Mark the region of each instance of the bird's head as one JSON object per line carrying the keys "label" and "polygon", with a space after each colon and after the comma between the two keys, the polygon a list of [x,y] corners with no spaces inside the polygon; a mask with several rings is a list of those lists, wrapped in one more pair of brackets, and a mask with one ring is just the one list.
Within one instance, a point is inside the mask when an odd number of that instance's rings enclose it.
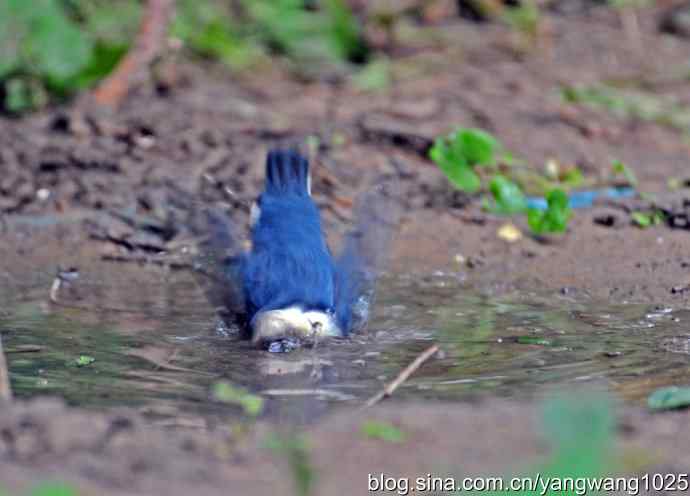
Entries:
{"label": "bird's head", "polygon": [[263,311],[257,313],[251,323],[252,333],[252,341],[256,346],[264,347],[273,342],[291,338],[302,341],[316,340],[322,337],[341,336],[342,332],[338,327],[335,317],[332,313],[314,310],[305,310],[297,306],[292,306],[287,308]]}

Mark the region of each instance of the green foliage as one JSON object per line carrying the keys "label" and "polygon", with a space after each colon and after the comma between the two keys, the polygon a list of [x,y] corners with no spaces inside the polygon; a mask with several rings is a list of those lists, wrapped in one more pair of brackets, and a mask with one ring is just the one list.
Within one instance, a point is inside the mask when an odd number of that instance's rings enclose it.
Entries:
{"label": "green foliage", "polygon": [[611,167],[614,174],[619,175],[623,175],[628,183],[632,187],[637,187],[638,183],[635,173],[628,167],[624,163],[619,160],[614,160]]}
{"label": "green foliage", "polygon": [[201,56],[216,59],[232,67],[244,67],[253,61],[261,52],[258,46],[245,38],[239,25],[228,12],[222,9],[220,5],[213,2],[199,2],[195,0],[178,0],[176,13],[171,30],[173,35],[181,39],[194,52]]}
{"label": "green foliage", "polygon": [[[476,169],[480,166],[491,167],[489,170],[497,171],[496,158],[502,147],[496,138],[481,130],[468,128],[461,128],[447,136],[437,137],[429,153],[431,160],[435,162],[455,187],[470,193],[478,192],[482,187],[482,181]],[[565,232],[572,212],[568,205],[568,197],[562,189],[551,187],[547,199],[548,208],[544,211],[528,209],[528,224],[536,234]],[[484,201],[485,208],[494,213],[508,215],[527,211],[527,200],[520,186],[504,175],[495,173],[491,178],[488,188],[493,201]],[[583,180],[582,173],[576,168],[570,168],[562,174],[557,164],[552,167],[552,180],[539,176],[540,181],[545,184],[569,187],[580,184]],[[508,157],[511,164],[517,162],[508,155],[502,152],[503,157]]]}
{"label": "green foliage", "polygon": [[516,339],[518,344],[534,345],[545,346],[551,346],[552,342],[549,340],[542,337],[534,336],[520,336]]}
{"label": "green foliage", "polygon": [[642,212],[636,211],[631,214],[634,223],[640,227],[643,228],[649,227],[652,223],[652,217],[647,214]]}
{"label": "green foliage", "polygon": [[582,481],[604,476],[616,468],[613,457],[614,419],[610,402],[606,397],[594,394],[578,395],[576,399],[572,397],[560,396],[552,399],[545,404],[542,425],[544,438],[551,444],[551,455],[547,461],[524,474],[520,478],[528,477],[535,480],[547,481],[552,483],[545,488],[540,486],[534,490],[496,492],[488,494],[498,494],[554,496],[566,494],[585,494],[576,487],[573,491],[565,490],[565,486],[558,487],[566,478]]}
{"label": "green foliage", "polygon": [[113,7],[108,2],[96,0],[38,0],[31,2],[23,0],[0,0],[0,94],[5,94],[0,106],[9,112],[18,113],[44,106],[51,98],[68,96],[91,85],[109,73],[125,52],[128,40],[124,26],[130,22],[136,27],[135,20],[138,14],[138,4],[133,1],[120,3],[117,15],[113,15]]}
{"label": "green foliage", "polygon": [[22,0],[0,0],[0,80],[5,96],[3,107],[13,112],[21,112],[45,101],[43,88],[54,88],[62,90],[69,87],[69,83],[89,62],[94,44],[65,13],[58,0],[37,0],[33,2]]}
{"label": "green foliage", "polygon": [[75,361],[77,367],[82,367],[90,365],[95,362],[96,359],[94,357],[86,355],[80,355]]}
{"label": "green foliage", "polygon": [[[27,493],[30,496],[77,496],[78,492],[72,487],[68,485],[59,483],[42,483],[35,487],[31,492]],[[7,496],[7,493],[0,488],[0,496]]]}
{"label": "green foliage", "polygon": [[496,175],[490,180],[489,188],[494,200],[494,205],[489,205],[489,210],[495,213],[502,214],[511,214],[523,212],[527,209],[527,204],[525,196],[519,186],[515,183],[502,175]]}
{"label": "green foliage", "polygon": [[512,28],[517,30],[532,39],[536,38],[538,31],[541,17],[538,5],[532,0],[524,0],[520,6],[505,9],[502,17]]}
{"label": "green foliage", "polygon": [[614,421],[609,400],[603,396],[593,394],[575,398],[560,397],[553,399],[544,406],[544,428],[546,436],[553,444],[553,457],[542,473],[557,476],[592,477],[603,475],[611,466],[609,459],[613,442]]}
{"label": "green foliage", "polygon": [[353,76],[353,84],[359,89],[365,91],[374,91],[383,90],[389,87],[391,82],[391,70],[389,61],[385,58],[371,61]]}
{"label": "green foliage", "polygon": [[82,30],[95,40],[109,46],[127,46],[130,40],[136,36],[142,11],[140,0],[96,0],[59,0],[68,16],[78,22]]}
{"label": "green foliage", "polygon": [[581,104],[596,108],[602,108],[621,118],[628,119],[635,119],[659,124],[683,131],[687,131],[690,126],[690,109],[681,102],[661,97],[647,92],[626,90],[604,84],[592,86],[562,86],[561,91],[561,98],[568,103]]}
{"label": "green foliage", "polygon": [[37,487],[30,492],[30,496],[77,496],[77,491],[73,487],[66,485],[62,484],[50,483],[45,483]]}
{"label": "green foliage", "polygon": [[319,9],[307,9],[302,0],[241,0],[235,4],[236,8],[217,2],[198,2],[194,0],[178,0],[176,14],[172,28],[173,35],[179,38],[195,53],[201,56],[218,60],[234,68],[243,68],[265,58],[266,51],[281,54],[297,64],[298,68],[306,69],[308,63],[313,66],[351,61],[364,61],[367,51],[359,22],[344,0],[329,0],[322,2]]}
{"label": "green foliage", "polygon": [[567,195],[562,189],[553,189],[547,196],[547,209],[543,211],[535,209],[529,209],[528,214],[528,223],[534,234],[557,233],[565,232],[569,220],[572,214],[572,210],[568,205],[569,200]]}
{"label": "green foliage", "polygon": [[684,408],[690,406],[690,388],[684,387],[671,386],[659,389],[653,392],[648,399],[648,407],[654,410],[664,410],[680,408]]}
{"label": "green foliage", "polygon": [[643,229],[652,226],[658,225],[664,223],[664,214],[660,210],[655,209],[650,212],[644,212],[636,211],[631,213],[631,217],[634,224]]}
{"label": "green foliage", "polygon": [[362,61],[366,56],[367,51],[358,21],[344,0],[327,0],[322,4],[322,8],[311,10],[306,9],[302,0],[241,0],[240,3],[247,15],[244,32],[246,36],[254,38],[271,51],[283,55],[303,65],[307,62],[315,63],[338,63],[342,61]]}
{"label": "green foliage", "polygon": [[404,432],[395,426],[387,422],[384,422],[371,420],[363,423],[362,428],[362,434],[366,437],[372,439],[377,439],[392,443],[400,443],[405,441],[406,436]]}
{"label": "green foliage", "polygon": [[475,171],[476,166],[494,165],[495,161],[495,155],[500,146],[497,140],[486,132],[477,129],[461,128],[445,137],[440,137],[436,139],[434,144],[430,151],[430,157],[439,167],[457,188],[470,193],[478,191],[481,187],[481,179]]}
{"label": "green foliage", "polygon": [[368,55],[368,49],[365,42],[360,24],[345,0],[325,0],[325,7],[330,25],[330,36],[333,44],[340,58],[355,62],[361,62],[365,61]]}
{"label": "green foliage", "polygon": [[246,414],[252,417],[257,417],[261,412],[263,408],[263,398],[259,396],[250,393],[227,382],[222,381],[214,384],[212,390],[213,397],[218,401],[229,404],[233,404],[242,407]]}
{"label": "green foliage", "polygon": [[288,462],[295,486],[296,492],[298,496],[309,496],[313,491],[313,486],[316,478],[316,474],[310,458],[308,445],[304,437],[293,434],[287,435],[282,435],[274,434],[268,439],[267,444],[270,449],[277,454],[281,455]]}

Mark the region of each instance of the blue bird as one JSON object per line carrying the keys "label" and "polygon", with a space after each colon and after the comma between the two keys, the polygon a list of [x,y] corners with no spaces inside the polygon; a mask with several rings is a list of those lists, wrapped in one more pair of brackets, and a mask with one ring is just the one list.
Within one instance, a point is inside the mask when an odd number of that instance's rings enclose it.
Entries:
{"label": "blue bird", "polygon": [[386,259],[387,245],[397,226],[398,203],[381,185],[361,198],[356,209],[356,226],[345,238],[339,255],[334,257],[326,241],[318,209],[311,196],[311,181],[308,160],[296,150],[274,149],[269,152],[266,161],[264,190],[252,207],[250,215],[250,250],[242,250],[242,237],[227,217],[214,210],[209,211],[206,238],[200,250],[202,256],[198,265],[208,273],[221,275],[207,292],[215,305],[224,307],[227,315],[246,330],[253,343],[263,348],[286,339],[310,339],[326,336],[345,336],[365,325],[376,279]]}

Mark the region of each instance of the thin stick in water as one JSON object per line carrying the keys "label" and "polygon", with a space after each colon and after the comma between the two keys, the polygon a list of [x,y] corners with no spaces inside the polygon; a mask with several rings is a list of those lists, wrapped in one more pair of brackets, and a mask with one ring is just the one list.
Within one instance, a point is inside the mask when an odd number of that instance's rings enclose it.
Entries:
{"label": "thin stick in water", "polygon": [[439,346],[434,344],[421,353],[417,358],[404,369],[399,374],[393,381],[388,384],[378,393],[369,399],[363,407],[366,408],[373,406],[382,400],[392,395],[398,387],[404,383],[409,377],[437,352],[439,351]]}

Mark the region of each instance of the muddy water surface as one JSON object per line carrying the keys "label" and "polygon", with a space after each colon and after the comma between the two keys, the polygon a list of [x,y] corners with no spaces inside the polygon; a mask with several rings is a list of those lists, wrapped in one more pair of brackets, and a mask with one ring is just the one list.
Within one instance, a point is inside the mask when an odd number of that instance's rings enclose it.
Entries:
{"label": "muddy water surface", "polygon": [[[629,401],[640,402],[656,387],[687,382],[690,371],[690,311],[662,306],[604,302],[566,294],[509,294],[498,297],[478,293],[447,274],[418,278],[402,276],[390,277],[383,281],[370,330],[348,339],[325,342],[284,355],[255,350],[232,330],[222,327],[192,278],[184,271],[146,276],[146,267],[116,266],[103,273],[84,273],[72,287],[60,290],[62,305],[47,303],[50,280],[43,276],[0,291],[0,326],[15,394],[22,397],[56,393],[75,405],[91,408],[131,406],[161,423],[191,426],[241,412],[210,400],[209,390],[216,381],[227,380],[267,397],[266,416],[280,422],[305,424],[342,405],[356,405],[373,395],[432,342],[440,343],[443,354],[424,365],[396,394],[399,398],[471,401],[483,395],[519,397],[581,384],[613,390]],[[83,355],[95,358],[93,363],[79,367],[76,360]]]}

